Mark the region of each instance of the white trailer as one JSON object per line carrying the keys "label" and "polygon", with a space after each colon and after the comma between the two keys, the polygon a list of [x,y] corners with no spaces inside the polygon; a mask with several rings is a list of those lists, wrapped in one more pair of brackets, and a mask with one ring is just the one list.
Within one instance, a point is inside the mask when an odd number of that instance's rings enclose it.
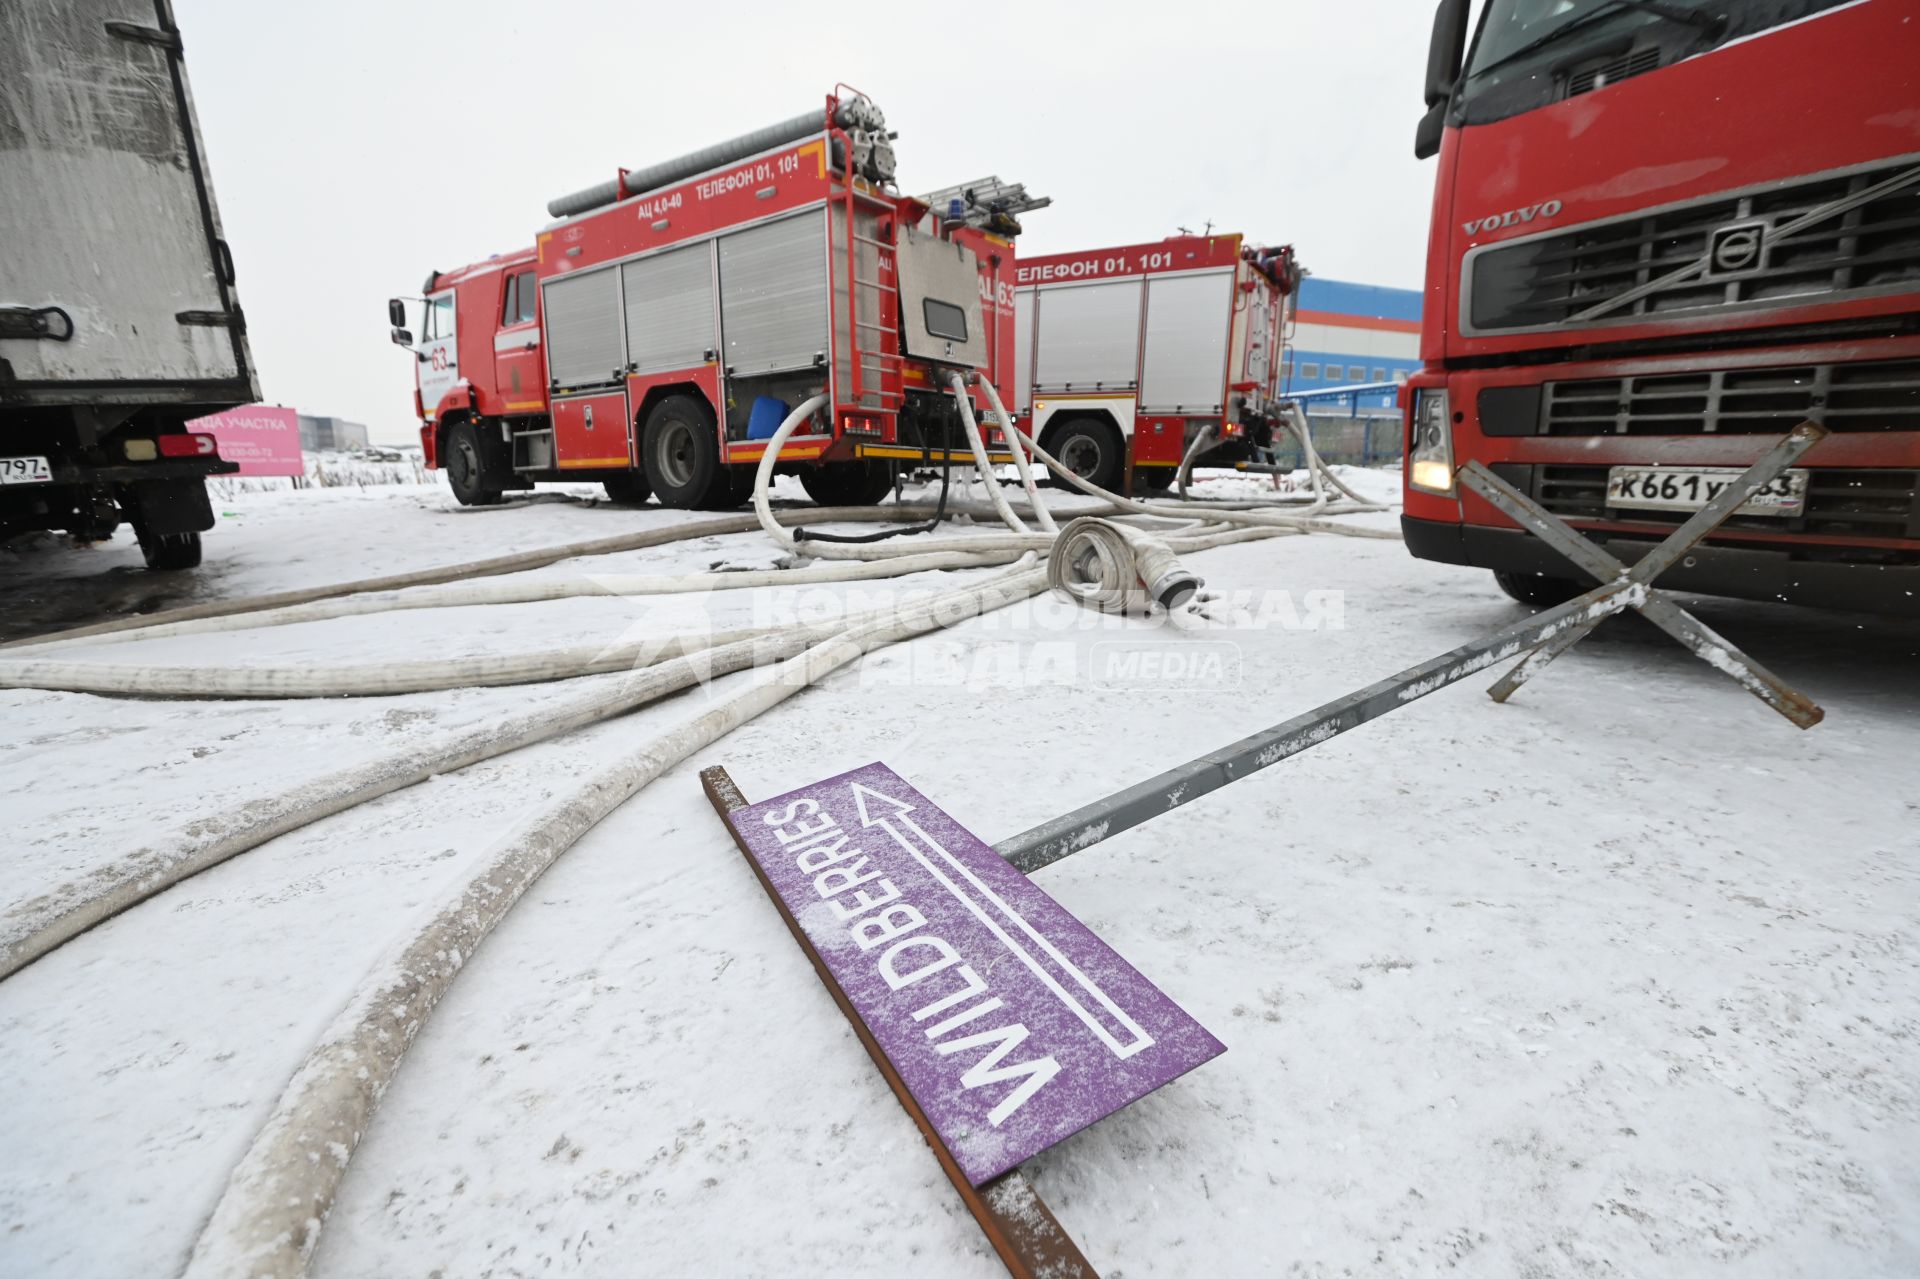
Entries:
{"label": "white trailer", "polygon": [[0,536],[36,529],[63,529],[85,538],[107,537],[123,518],[133,525],[151,568],[185,568],[200,562],[199,533],[213,524],[203,479],[237,469],[220,461],[211,437],[187,433],[187,420],[258,399],[256,380],[183,65],[181,36],[166,0],[29,0],[0,4],[0,275]]}

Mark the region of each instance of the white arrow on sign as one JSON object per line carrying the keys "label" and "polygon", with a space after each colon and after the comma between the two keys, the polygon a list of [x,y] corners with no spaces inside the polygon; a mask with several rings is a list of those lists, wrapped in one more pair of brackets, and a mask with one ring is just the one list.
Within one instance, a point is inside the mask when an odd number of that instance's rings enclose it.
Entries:
{"label": "white arrow on sign", "polygon": [[[882,828],[991,931],[1011,953],[1021,960],[1119,1059],[1126,1059],[1153,1045],[1154,1039],[1088,976],[965,865],[910,817],[915,806],[857,782],[849,784],[862,826]],[[1061,976],[1093,998],[1118,1026],[1109,1025],[1066,988]],[[1001,921],[1008,921],[1027,937],[1052,963],[1045,963],[1008,932]],[[930,851],[973,890],[964,891],[949,874],[927,856]]]}

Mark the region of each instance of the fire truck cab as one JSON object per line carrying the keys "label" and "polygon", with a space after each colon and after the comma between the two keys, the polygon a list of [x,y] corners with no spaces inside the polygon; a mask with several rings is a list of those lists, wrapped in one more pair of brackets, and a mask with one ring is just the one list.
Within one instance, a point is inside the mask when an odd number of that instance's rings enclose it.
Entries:
{"label": "fire truck cab", "polygon": [[555,221],[537,234],[531,247],[427,278],[418,337],[404,329],[405,302],[390,302],[396,340],[416,353],[422,445],[429,465],[445,467],[459,501],[480,505],[543,480],[599,480],[615,501],[726,508],[747,498],[768,437],[800,405],[825,397],[781,449],[777,470],[797,473],[810,496],[829,505],[874,503],[890,490],[899,461],[938,459],[961,441],[952,375],[1000,377],[1013,361],[1013,219],[955,205],[939,213],[892,189],[892,152],[878,108],[842,87],[814,112],[550,202]]}

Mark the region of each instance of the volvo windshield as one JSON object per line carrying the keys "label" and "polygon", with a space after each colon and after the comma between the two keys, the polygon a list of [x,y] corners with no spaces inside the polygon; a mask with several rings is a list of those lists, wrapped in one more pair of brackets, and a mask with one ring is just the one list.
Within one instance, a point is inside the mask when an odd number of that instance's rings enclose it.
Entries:
{"label": "volvo windshield", "polygon": [[1500,119],[1664,66],[1730,41],[1850,2],[1846,0],[1489,0],[1460,85],[1455,123],[1468,124]]}

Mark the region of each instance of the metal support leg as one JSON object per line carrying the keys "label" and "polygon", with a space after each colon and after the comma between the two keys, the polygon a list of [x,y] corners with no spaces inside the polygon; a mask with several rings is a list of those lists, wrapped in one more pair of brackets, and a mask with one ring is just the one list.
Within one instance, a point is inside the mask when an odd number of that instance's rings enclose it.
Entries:
{"label": "metal support leg", "polygon": [[[1824,716],[1819,707],[1652,586],[1655,580],[1828,433],[1819,425],[1808,421],[1797,427],[1630,569],[1476,461],[1468,463],[1457,475],[1460,483],[1565,556],[1580,569],[1601,582],[1618,581],[1642,588],[1644,598],[1631,606],[1695,654],[1722,671],[1795,724],[1808,729]],[[1598,621],[1560,634],[1528,654],[1488,691],[1500,703],[1557,657],[1575,645],[1598,625]]]}

